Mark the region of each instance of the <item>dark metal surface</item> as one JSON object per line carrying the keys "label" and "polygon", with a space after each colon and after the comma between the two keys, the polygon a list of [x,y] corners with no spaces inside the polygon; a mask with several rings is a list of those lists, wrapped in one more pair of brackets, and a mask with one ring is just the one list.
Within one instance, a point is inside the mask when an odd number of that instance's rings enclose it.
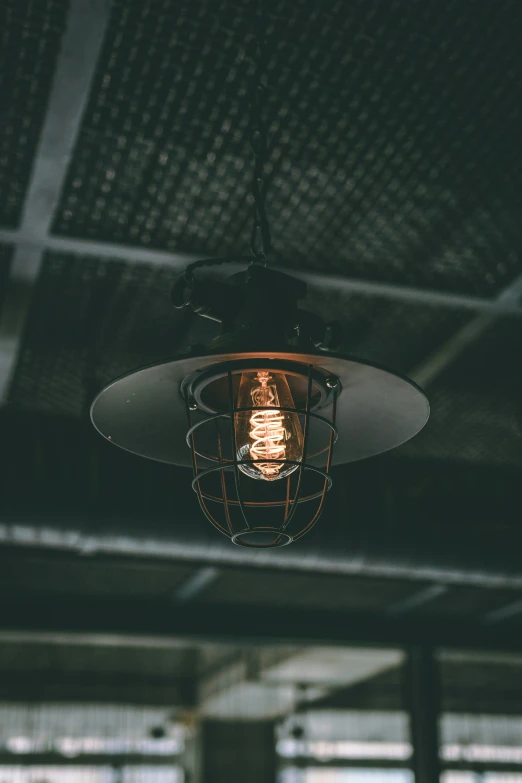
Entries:
{"label": "dark metal surface", "polygon": [[[296,268],[461,292],[493,295],[521,272],[521,225],[517,206],[522,194],[519,85],[522,77],[518,38],[522,9],[518,0],[468,4],[449,0],[429,4],[364,0],[327,6],[320,0],[272,0],[267,4],[266,69],[267,82],[266,109],[270,147],[267,206],[275,248]],[[250,1],[216,2],[119,0],[114,1],[110,29],[53,230],[59,234],[211,255],[236,254],[248,246],[251,223],[250,189],[251,163],[245,141],[249,120],[250,83],[254,72]]]}
{"label": "dark metal surface", "polygon": [[56,597],[25,600],[20,596],[5,607],[0,618],[0,630],[62,631],[69,633],[106,633],[170,639],[177,638],[191,642],[208,641],[258,645],[262,643],[347,644],[363,645],[370,644],[401,646],[416,645],[439,645],[460,649],[522,650],[522,639],[517,629],[498,628],[495,635],[488,629],[463,621],[456,622],[436,621],[411,623],[396,619],[390,620],[369,613],[305,609],[289,611],[285,608],[258,606],[254,612],[251,607],[231,603],[223,607],[213,605],[194,607],[174,606],[164,601],[143,601],[137,598],[131,603],[123,599],[84,600]]}
{"label": "dark metal surface", "polygon": [[428,403],[422,392],[411,382],[388,371],[341,356],[288,353],[280,355],[268,352],[257,352],[253,354],[224,354],[184,358],[139,370],[112,383],[98,395],[91,408],[92,421],[102,435],[112,443],[136,454],[171,464],[191,466],[192,458],[182,433],[185,428],[186,412],[178,391],[186,375],[215,363],[244,359],[282,359],[295,362],[315,364],[340,379],[342,390],[338,402],[337,425],[339,437],[334,454],[334,465],[370,457],[396,447],[415,435],[426,423],[429,413]]}

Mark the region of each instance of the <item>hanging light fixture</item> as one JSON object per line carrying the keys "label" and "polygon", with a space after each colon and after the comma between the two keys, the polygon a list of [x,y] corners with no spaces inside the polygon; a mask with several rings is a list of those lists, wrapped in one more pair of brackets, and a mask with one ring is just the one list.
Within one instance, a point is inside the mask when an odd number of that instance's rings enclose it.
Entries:
{"label": "hanging light fixture", "polygon": [[[91,417],[96,429],[110,442],[143,457],[193,469],[192,484],[204,513],[213,525],[236,544],[255,548],[282,547],[304,535],[318,520],[332,482],[330,467],[383,453],[410,439],[425,425],[430,411],[425,395],[412,381],[388,370],[335,352],[340,338],[339,327],[297,307],[307,290],[304,282],[266,266],[272,245],[265,205],[266,186],[263,178],[267,154],[266,135],[263,120],[262,40],[257,37],[251,144],[255,160],[252,190],[254,215],[251,239],[251,258],[220,258],[195,261],[173,282],[172,301],[176,308],[192,308],[195,313],[221,324],[221,333],[203,350],[131,372],[103,389],[92,404]],[[196,271],[203,266],[249,261],[248,269],[219,282],[202,280]],[[262,29],[257,16],[255,33]]]}

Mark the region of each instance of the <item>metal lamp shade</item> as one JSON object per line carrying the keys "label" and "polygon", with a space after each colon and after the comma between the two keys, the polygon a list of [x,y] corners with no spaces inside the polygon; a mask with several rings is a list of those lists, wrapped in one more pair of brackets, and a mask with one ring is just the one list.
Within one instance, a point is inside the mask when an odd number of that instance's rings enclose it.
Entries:
{"label": "metal lamp shade", "polygon": [[[141,456],[176,465],[192,467],[194,488],[203,511],[213,525],[239,545],[258,548],[283,546],[299,538],[313,526],[321,514],[326,494],[331,485],[330,469],[332,465],[363,459],[392,449],[415,435],[425,424],[429,415],[429,405],[422,391],[409,380],[376,366],[338,355],[270,352],[191,356],[144,368],[123,377],[106,387],[94,401],[91,411],[92,422],[102,435],[116,445]],[[257,481],[241,473],[238,459],[236,421],[238,412],[254,411],[253,407],[239,408],[237,401],[238,380],[242,373],[253,368],[285,373],[294,388],[295,407],[279,410],[299,417],[304,435],[303,454],[291,475],[276,481]]]}

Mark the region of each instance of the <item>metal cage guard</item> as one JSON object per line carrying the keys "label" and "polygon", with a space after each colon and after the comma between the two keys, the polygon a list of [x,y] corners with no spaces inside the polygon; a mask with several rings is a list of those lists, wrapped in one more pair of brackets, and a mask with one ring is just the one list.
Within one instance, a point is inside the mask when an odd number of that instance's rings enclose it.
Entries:
{"label": "metal cage guard", "polygon": [[[238,407],[235,403],[232,371],[227,372],[229,403],[229,411],[206,415],[204,419],[194,423],[188,396],[185,401],[189,427],[186,438],[192,453],[193,477],[192,485],[205,516],[217,529],[238,545],[253,548],[267,548],[284,546],[300,538],[313,527],[321,515],[326,494],[333,484],[330,474],[334,444],[338,437],[335,424],[337,393],[333,395],[330,420],[311,411],[313,366],[308,365],[306,404],[304,408],[278,406],[268,407],[260,406]],[[259,487],[260,481],[242,474],[238,465],[261,463],[262,459],[238,459],[236,414],[261,410],[274,410],[296,414],[304,420],[303,435],[303,452],[301,461],[285,459],[270,459],[270,462],[296,466],[297,470],[283,480],[263,483],[262,493],[285,487],[284,497],[265,500],[249,497],[249,491]],[[327,445],[309,454],[310,421],[329,429]],[[210,426],[215,426],[215,453],[205,453],[197,448],[195,436]],[[316,501],[316,507],[308,518],[298,523],[294,529],[299,505]],[[232,453],[232,458],[224,456],[223,439],[220,424],[226,424],[229,431]],[[270,515],[270,524],[253,523],[248,516],[253,511]],[[321,469],[307,463],[321,454],[325,454],[325,468]],[[220,504],[223,509],[222,520],[209,507],[209,503]],[[281,523],[273,524],[273,515],[279,509],[283,509]],[[220,479],[212,492],[206,486],[207,480]],[[216,463],[210,467],[199,467],[198,458]],[[313,486],[305,491],[306,481]]]}

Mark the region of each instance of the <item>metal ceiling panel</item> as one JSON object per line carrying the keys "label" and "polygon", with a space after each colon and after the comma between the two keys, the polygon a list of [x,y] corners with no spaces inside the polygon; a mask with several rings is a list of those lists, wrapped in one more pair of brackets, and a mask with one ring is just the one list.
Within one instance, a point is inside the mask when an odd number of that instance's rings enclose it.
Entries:
{"label": "metal ceiling panel", "polygon": [[[138,264],[127,265],[121,261],[48,252],[35,285],[18,361],[10,389],[10,403],[20,407],[62,414],[82,415],[100,389],[116,377],[137,367],[187,351],[191,344],[208,342],[217,332],[218,327],[209,321],[175,310],[170,303],[169,293],[174,274],[172,269]],[[373,299],[361,296],[311,291],[304,305],[329,319],[338,318],[344,329],[343,350],[367,360],[388,365],[397,371],[408,371],[423,357],[444,342],[470,316],[455,311]]]}
{"label": "metal ceiling panel", "polygon": [[342,326],[342,351],[369,361],[379,363],[407,374],[426,357],[443,345],[456,331],[469,322],[471,316],[466,312],[412,303],[393,302],[378,298],[346,293],[337,289],[326,290],[311,287],[302,307],[318,313],[328,321],[337,320]]}
{"label": "metal ceiling panel", "polygon": [[173,270],[143,265],[126,265],[120,261],[47,253],[36,283],[19,358],[10,391],[10,402],[25,407],[80,416],[89,407],[96,392],[107,382],[132,367],[172,355],[176,350],[181,339],[186,337],[187,317],[172,308],[169,297]]}
{"label": "metal ceiling panel", "polygon": [[481,463],[506,467],[517,470],[522,466],[522,366],[520,359],[522,352],[522,324],[498,322],[485,333],[480,341],[468,347],[456,362],[450,365],[430,389],[431,420],[417,439],[400,448],[401,453],[408,455],[463,460],[472,463]]}
{"label": "metal ceiling panel", "polygon": [[2,25],[2,120],[0,127],[0,226],[13,228],[17,227],[22,213],[25,195],[31,171],[33,158],[46,111],[61,39],[65,26],[68,0],[8,0],[3,4]]}
{"label": "metal ceiling panel", "polygon": [[[522,113],[518,90],[522,75],[518,32],[522,23],[522,5],[516,0],[500,0],[493,5],[445,0],[435,3],[365,0],[325,5],[319,0],[273,0],[267,3],[266,74],[268,82],[267,115],[271,158],[268,203],[276,247],[289,265],[359,277],[493,296],[522,270],[522,228],[518,208],[522,195],[522,155],[519,142]],[[245,252],[249,234],[250,210],[247,196],[251,175],[247,135],[253,46],[248,2],[215,2],[115,0],[107,39],[54,225],[55,233],[166,249],[214,254]]]}

